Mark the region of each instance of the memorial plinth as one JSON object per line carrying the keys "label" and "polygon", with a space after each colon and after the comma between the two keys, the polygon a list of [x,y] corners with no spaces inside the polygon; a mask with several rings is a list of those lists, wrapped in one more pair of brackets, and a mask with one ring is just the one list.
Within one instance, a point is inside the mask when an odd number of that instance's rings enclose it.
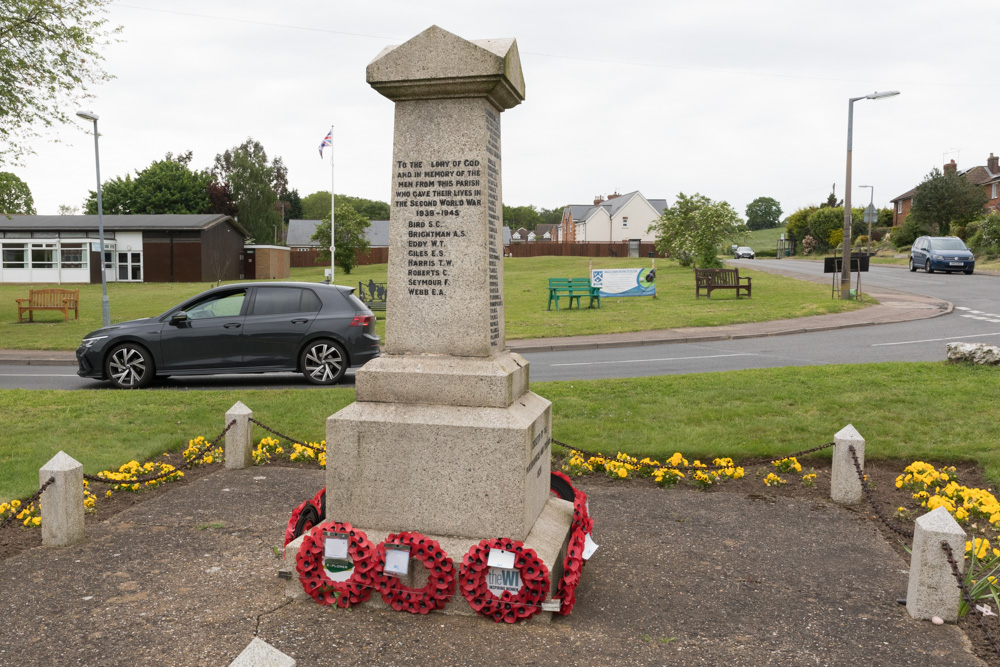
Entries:
{"label": "memorial plinth", "polygon": [[[356,402],[331,416],[327,423],[327,517],[349,522],[373,534],[412,530],[469,545],[482,538],[507,537],[525,541],[548,503],[547,516],[564,516],[567,535],[572,510],[550,496],[551,403],[529,391],[528,362],[506,349],[504,323],[500,113],[524,100],[524,82],[514,39],[468,41],[434,26],[403,44],[385,49],[367,67],[367,80],[374,89],[395,103],[386,332],[384,353],[356,373]],[[561,558],[548,547],[544,559],[557,582]],[[564,535],[553,541],[550,534],[541,542],[565,545]],[[464,553],[450,553],[457,563]]]}

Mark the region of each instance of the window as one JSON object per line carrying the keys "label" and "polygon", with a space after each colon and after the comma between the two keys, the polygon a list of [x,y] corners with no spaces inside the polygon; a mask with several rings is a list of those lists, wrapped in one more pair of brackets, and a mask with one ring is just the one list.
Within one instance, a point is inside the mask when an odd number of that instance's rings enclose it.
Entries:
{"label": "window", "polygon": [[236,292],[232,292],[214,296],[199,302],[187,309],[188,319],[195,320],[219,317],[232,317],[240,314],[246,294],[243,290]]}
{"label": "window", "polygon": [[133,252],[117,252],[118,266],[118,281],[142,281],[141,258],[141,253]]}
{"label": "window", "polygon": [[56,250],[55,244],[47,244],[31,244],[31,250],[30,254],[31,260],[31,267],[37,269],[56,268],[55,260]]}
{"label": "window", "polygon": [[896,214],[902,214],[903,212],[903,204],[902,200],[901,200],[897,202]]}
{"label": "window", "polygon": [[26,248],[25,244],[4,244],[2,251],[2,268],[9,269],[26,268]]}
{"label": "window", "polygon": [[319,299],[312,291],[295,288],[258,288],[253,307],[253,315],[271,315],[302,312],[314,312],[319,310],[320,304]]}
{"label": "window", "polygon": [[998,196],[998,185],[1000,185],[1000,183],[994,182],[991,187],[991,194],[990,198],[995,200]]}
{"label": "window", "polygon": [[73,243],[75,244],[64,244],[61,249],[60,258],[61,268],[66,269],[88,268],[88,257],[87,248],[89,248],[89,244]]}
{"label": "window", "polygon": [[625,215],[622,219],[622,227],[627,227],[628,225],[628,217],[626,216]]}

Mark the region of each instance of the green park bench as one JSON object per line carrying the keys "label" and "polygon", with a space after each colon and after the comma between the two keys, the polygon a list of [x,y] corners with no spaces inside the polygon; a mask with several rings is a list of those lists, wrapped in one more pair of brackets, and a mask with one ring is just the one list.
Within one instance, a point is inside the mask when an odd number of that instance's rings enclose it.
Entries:
{"label": "green park bench", "polygon": [[592,286],[590,280],[586,278],[549,278],[549,293],[548,310],[552,310],[552,303],[555,302],[556,310],[559,310],[559,297],[567,297],[571,309],[574,299],[579,310],[581,297],[587,297],[589,301],[588,308],[594,308],[594,301],[600,309],[600,288]]}

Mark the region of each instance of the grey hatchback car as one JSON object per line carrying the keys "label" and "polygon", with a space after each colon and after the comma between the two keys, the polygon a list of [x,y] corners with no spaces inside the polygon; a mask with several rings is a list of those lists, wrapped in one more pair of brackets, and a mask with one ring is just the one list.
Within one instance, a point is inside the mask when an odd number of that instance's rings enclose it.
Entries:
{"label": "grey hatchback car", "polygon": [[952,236],[939,237],[921,236],[915,240],[911,248],[909,262],[909,270],[913,272],[922,267],[927,273],[932,273],[938,270],[950,273],[954,271],[962,271],[966,274],[973,274],[975,266],[975,259],[972,253],[960,238]]}
{"label": "grey hatchback car", "polygon": [[148,386],[156,376],[281,372],[301,372],[310,383],[325,385],[339,382],[349,366],[359,366],[379,355],[380,338],[375,333],[375,315],[348,287],[311,283],[256,283],[223,285],[203,292],[158,316],[115,324],[87,334],[76,352],[79,376],[109,381],[119,388],[140,388]]}

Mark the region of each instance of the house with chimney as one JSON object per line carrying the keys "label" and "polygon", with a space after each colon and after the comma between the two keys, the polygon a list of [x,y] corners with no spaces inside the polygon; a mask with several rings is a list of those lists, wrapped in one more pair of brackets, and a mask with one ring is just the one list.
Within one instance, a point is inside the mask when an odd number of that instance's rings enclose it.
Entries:
{"label": "house with chimney", "polygon": [[[995,156],[991,153],[985,166],[975,166],[963,172],[958,172],[958,166],[954,159],[943,166],[943,173],[959,173],[971,182],[982,187],[989,198],[983,209],[988,211],[1000,209],[1000,157]],[[902,224],[910,212],[916,188],[913,188],[891,200],[893,207],[893,226],[898,226]]]}
{"label": "house with chimney", "polygon": [[655,242],[655,232],[649,230],[650,226],[659,218],[667,204],[666,199],[647,199],[638,190],[625,194],[614,193],[605,198],[598,195],[590,205],[571,205],[564,208],[559,230],[559,240],[564,243],[602,242],[607,243],[632,242]]}

